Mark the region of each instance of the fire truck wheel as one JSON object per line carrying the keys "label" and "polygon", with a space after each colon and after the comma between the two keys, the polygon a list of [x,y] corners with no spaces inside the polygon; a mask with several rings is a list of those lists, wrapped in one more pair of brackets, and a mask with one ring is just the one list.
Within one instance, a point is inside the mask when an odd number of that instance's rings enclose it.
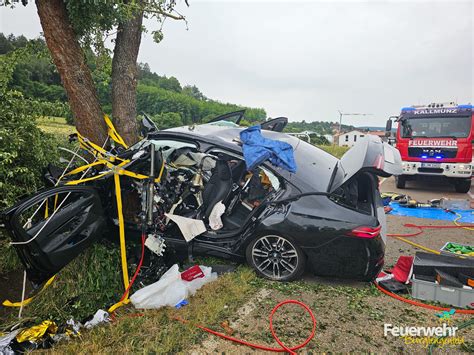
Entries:
{"label": "fire truck wheel", "polygon": [[396,183],[396,187],[402,189],[406,188],[405,187],[406,182],[406,178],[402,175],[395,177]]}
{"label": "fire truck wheel", "polygon": [[455,182],[455,188],[456,192],[461,193],[465,193],[469,192],[471,185],[471,179],[460,179]]}

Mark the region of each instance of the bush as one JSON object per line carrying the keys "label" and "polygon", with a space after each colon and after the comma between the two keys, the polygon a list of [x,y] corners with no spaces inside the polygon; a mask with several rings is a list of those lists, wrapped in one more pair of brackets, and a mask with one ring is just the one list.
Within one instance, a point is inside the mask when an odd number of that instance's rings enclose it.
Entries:
{"label": "bush", "polygon": [[162,113],[154,115],[151,118],[159,129],[165,129],[182,126],[183,122],[180,113],[174,112],[164,112],[166,113]]}
{"label": "bush", "polygon": [[0,210],[15,202],[21,195],[33,193],[42,186],[41,177],[44,168],[49,162],[58,160],[57,145],[57,140],[52,136],[43,132],[36,126],[34,110],[34,105],[24,99],[23,95],[16,91],[0,91],[0,135]]}

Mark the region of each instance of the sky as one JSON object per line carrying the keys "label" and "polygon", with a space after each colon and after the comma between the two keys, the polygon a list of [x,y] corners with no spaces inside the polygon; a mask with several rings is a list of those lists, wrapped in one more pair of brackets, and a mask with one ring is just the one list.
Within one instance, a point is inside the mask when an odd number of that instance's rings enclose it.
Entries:
{"label": "sky", "polygon": [[[143,36],[138,61],[149,63],[151,70],[161,75],[176,76],[182,84],[195,84],[208,98],[254,107],[264,107],[269,117],[287,116],[291,121],[338,121],[339,110],[345,113],[365,113],[369,116],[343,116],[343,123],[359,126],[384,126],[388,117],[399,113],[401,107],[436,102],[474,103],[474,36],[473,31],[474,1],[226,1],[211,1],[189,0],[189,8],[182,0],[178,0],[178,11],[187,17],[188,26],[181,21],[167,20],[164,25],[164,40],[158,44],[154,43],[150,32]],[[0,31],[33,38],[40,34],[41,28],[33,1],[25,8],[19,6],[13,10],[0,6]],[[159,27],[155,21],[147,19],[146,24],[150,31]]]}

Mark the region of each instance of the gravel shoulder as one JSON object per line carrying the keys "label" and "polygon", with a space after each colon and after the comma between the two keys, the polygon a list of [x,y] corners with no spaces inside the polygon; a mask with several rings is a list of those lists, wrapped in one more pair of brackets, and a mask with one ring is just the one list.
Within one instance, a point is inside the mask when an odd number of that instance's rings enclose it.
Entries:
{"label": "gravel shoulder", "polygon": [[[393,337],[384,337],[384,324],[389,323],[402,326],[438,326],[437,312],[409,305],[384,295],[368,284],[339,280],[320,279],[307,274],[303,281],[285,284],[279,284],[262,281],[262,286],[271,290],[267,297],[249,301],[257,306],[233,327],[233,336],[247,341],[278,347],[270,334],[268,317],[272,309],[277,303],[286,299],[294,299],[302,301],[309,305],[317,319],[316,336],[303,351],[307,352],[364,352],[395,353],[406,352],[427,353],[427,347],[421,344],[407,344],[405,339]],[[274,319],[275,329],[285,344],[295,345],[304,341],[310,330],[311,320],[304,310],[292,305],[279,310]],[[428,247],[437,250],[447,241],[454,241],[462,243],[472,243],[473,232],[462,229],[436,230],[427,230],[419,236],[409,239]],[[257,351],[210,335],[207,339],[214,338],[212,342],[204,341],[205,346],[192,348],[194,353],[252,353]],[[429,225],[447,225],[446,221],[442,221],[394,216],[388,215],[387,220],[389,233],[411,233],[413,229],[403,227],[406,223]],[[415,255],[415,248],[395,238],[388,238],[386,253],[385,269],[392,267],[400,255]],[[464,337],[465,346],[447,346],[443,349],[436,349],[435,353],[474,352],[474,328],[470,327],[460,332],[459,336]],[[458,324],[470,319],[470,316],[457,314],[453,319],[454,324]]]}

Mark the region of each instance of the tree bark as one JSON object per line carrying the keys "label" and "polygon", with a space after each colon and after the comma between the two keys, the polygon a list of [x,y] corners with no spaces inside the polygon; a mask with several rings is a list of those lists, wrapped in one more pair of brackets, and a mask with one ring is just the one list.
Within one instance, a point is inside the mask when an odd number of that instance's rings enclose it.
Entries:
{"label": "tree bark", "polygon": [[84,54],[69,20],[64,0],[35,0],[46,42],[65,88],[78,132],[97,144],[102,145],[107,137],[107,130],[91,73],[86,63]]}
{"label": "tree bark", "polygon": [[118,24],[118,30],[116,38],[112,63],[112,115],[114,119],[114,123],[118,131],[128,145],[135,143],[138,139],[138,125],[136,119],[136,106],[137,68],[137,60],[141,39],[142,32],[143,10],[139,10],[129,21]]}

